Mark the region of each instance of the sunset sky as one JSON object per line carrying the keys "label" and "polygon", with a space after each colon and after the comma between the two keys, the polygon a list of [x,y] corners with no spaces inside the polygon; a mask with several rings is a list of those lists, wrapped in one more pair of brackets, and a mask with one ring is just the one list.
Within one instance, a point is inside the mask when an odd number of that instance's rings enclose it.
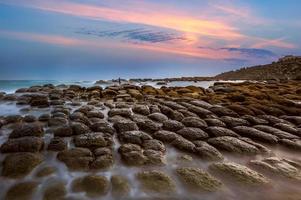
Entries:
{"label": "sunset sky", "polygon": [[301,1],[297,0],[187,0],[52,0],[0,0],[0,79],[95,80],[99,79],[152,77],[208,76],[245,66],[268,63],[284,55],[290,54],[301,55]]}

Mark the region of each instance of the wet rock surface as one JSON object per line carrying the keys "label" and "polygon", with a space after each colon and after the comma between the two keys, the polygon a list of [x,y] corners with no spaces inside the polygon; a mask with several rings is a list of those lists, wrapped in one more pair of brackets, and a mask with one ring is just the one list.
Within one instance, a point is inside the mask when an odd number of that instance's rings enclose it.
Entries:
{"label": "wet rock surface", "polygon": [[206,90],[198,87],[163,87],[159,89],[150,86],[118,85],[103,89],[99,86],[87,88],[79,86],[59,86],[47,85],[21,89],[15,94],[1,94],[0,103],[16,106],[17,113],[0,116],[0,144],[1,178],[0,199],[124,199],[154,199],[158,198],[177,199],[268,199],[268,194],[281,199],[298,199],[301,195],[299,190],[300,185],[301,119],[301,92],[297,92],[301,86],[300,82],[246,83],[219,83]]}

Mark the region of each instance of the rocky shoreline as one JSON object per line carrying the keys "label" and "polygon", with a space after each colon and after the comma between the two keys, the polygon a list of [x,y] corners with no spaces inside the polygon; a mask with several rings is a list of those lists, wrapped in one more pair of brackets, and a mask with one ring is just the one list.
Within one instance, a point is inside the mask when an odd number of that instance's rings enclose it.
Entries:
{"label": "rocky shoreline", "polygon": [[0,190],[0,199],[93,199],[97,198],[112,199],[230,199],[300,199],[301,170],[301,81],[271,81],[269,82],[218,83],[207,89],[193,86],[183,87],[167,87],[155,88],[151,86],[119,85],[103,88],[96,86],[85,88],[77,85],[63,86],[45,85],[19,89],[13,94],[0,93],[1,102],[23,107],[17,115],[0,116],[0,142],[1,173],[0,182],[3,186]]}

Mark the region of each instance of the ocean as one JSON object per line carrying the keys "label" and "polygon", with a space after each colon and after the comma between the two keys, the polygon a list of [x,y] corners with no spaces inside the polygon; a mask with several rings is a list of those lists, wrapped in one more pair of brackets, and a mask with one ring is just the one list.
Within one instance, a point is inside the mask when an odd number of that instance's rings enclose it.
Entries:
{"label": "ocean", "polygon": [[[14,93],[17,89],[22,88],[27,88],[32,86],[50,84],[57,85],[64,84],[69,85],[73,84],[78,85],[85,87],[89,87],[94,86],[96,81],[70,81],[48,80],[0,80],[0,92],[10,93]],[[207,88],[213,85],[213,84],[218,81],[201,81],[197,82],[187,81],[176,81],[172,82],[168,82],[165,86],[174,87],[183,87],[191,85],[200,87]],[[154,82],[151,81],[147,82],[132,82],[131,84],[137,85],[139,86],[146,85],[150,85],[156,88],[158,88],[162,87],[162,85],[157,85],[157,82]],[[109,80],[107,84],[96,84],[104,88],[108,86],[116,84],[116,82],[109,82]],[[233,82],[242,82],[240,81],[230,81]]]}

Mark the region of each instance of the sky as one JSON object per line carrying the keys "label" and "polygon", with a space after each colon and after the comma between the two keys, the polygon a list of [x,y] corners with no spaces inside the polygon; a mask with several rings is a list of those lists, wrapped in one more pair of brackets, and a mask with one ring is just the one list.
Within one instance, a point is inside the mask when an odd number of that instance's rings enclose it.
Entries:
{"label": "sky", "polygon": [[269,63],[285,55],[301,55],[301,1],[296,0],[180,0],[34,0],[0,0],[0,80],[93,80],[119,78],[155,78],[193,76],[212,76],[219,73],[243,67]]}

